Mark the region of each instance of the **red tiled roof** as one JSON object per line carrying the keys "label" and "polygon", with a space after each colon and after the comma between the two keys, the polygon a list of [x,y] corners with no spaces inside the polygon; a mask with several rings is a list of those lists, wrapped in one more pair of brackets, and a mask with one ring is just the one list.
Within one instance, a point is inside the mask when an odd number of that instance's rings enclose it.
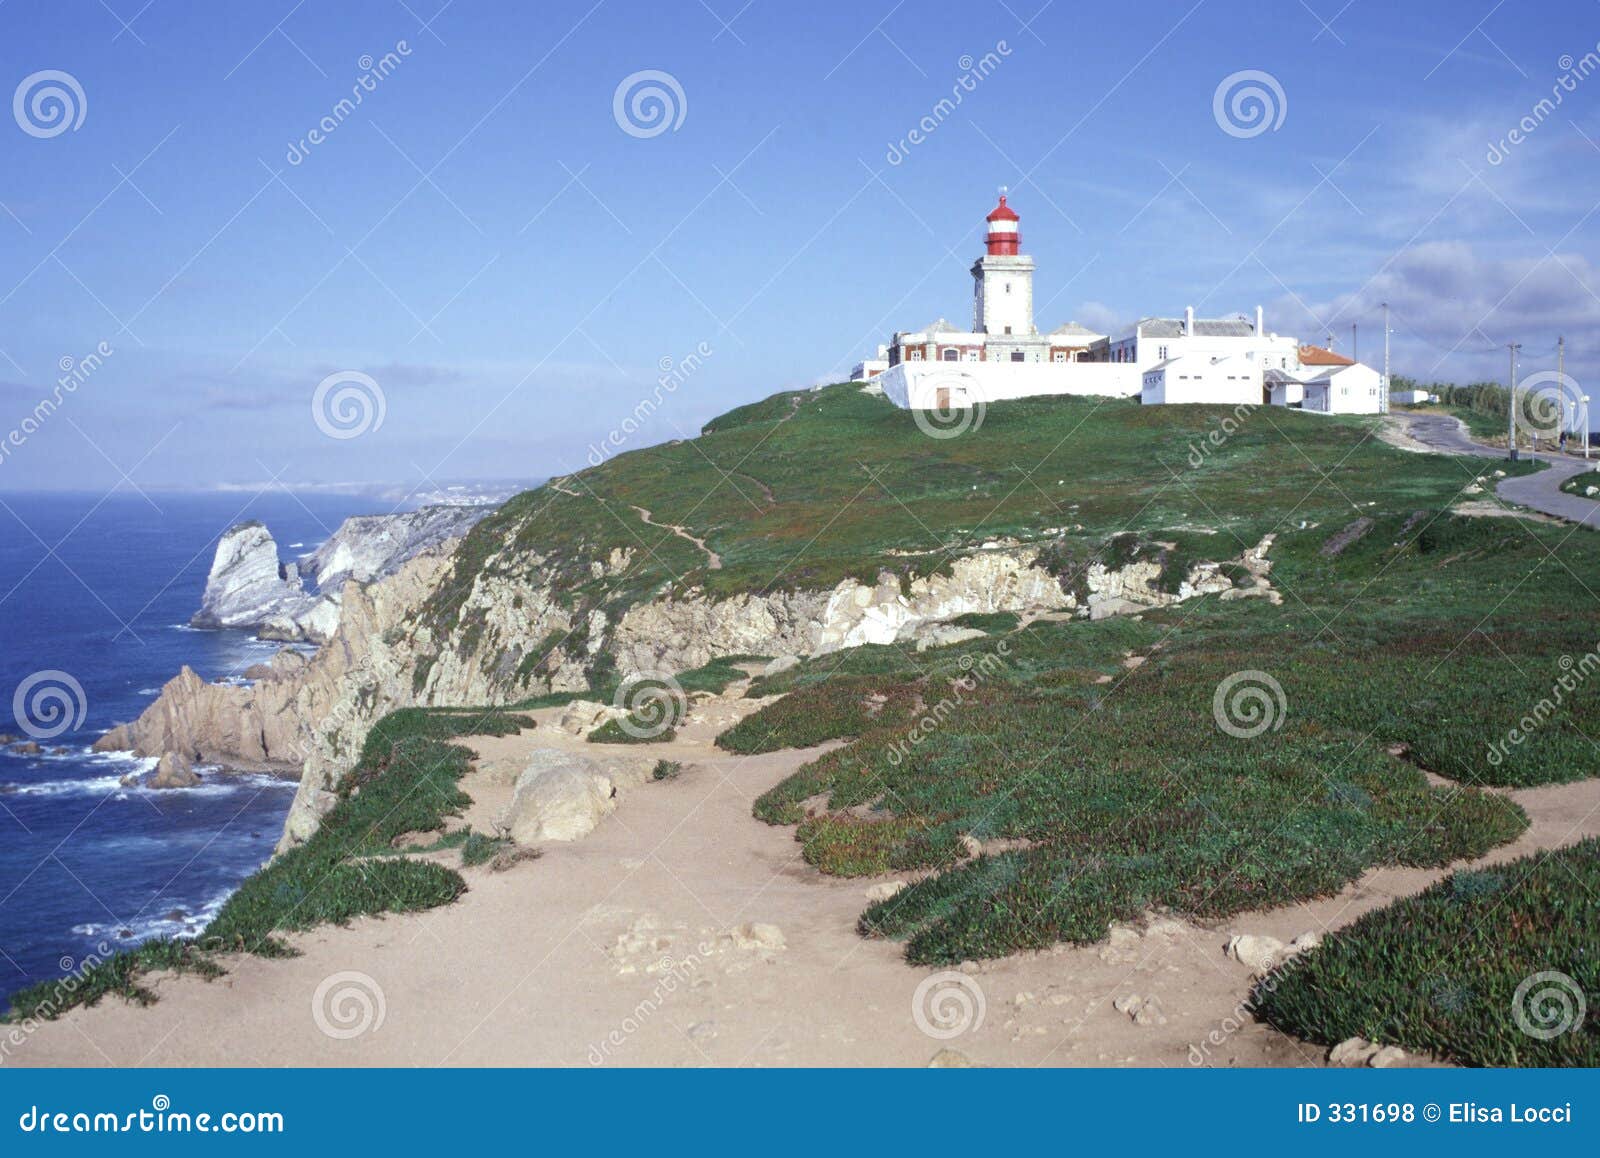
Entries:
{"label": "red tiled roof", "polygon": [[1302,365],[1319,366],[1343,366],[1356,365],[1355,360],[1336,353],[1328,349],[1311,345],[1302,345],[1299,350],[1299,358]]}

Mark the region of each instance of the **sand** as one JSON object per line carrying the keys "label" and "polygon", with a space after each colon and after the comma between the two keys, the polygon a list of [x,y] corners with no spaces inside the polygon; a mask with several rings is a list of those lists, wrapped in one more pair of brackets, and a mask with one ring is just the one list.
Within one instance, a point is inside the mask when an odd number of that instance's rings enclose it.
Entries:
{"label": "sand", "polygon": [[[755,704],[716,698],[701,702],[674,742],[627,749],[682,762],[681,776],[630,790],[592,835],[501,871],[466,869],[470,892],[453,905],[420,914],[371,919],[291,937],[301,955],[290,959],[228,958],[222,979],[158,978],[159,1002],[141,1009],[115,998],[43,1026],[6,1056],[11,1065],[421,1065],[682,1066],[927,1065],[934,1060],[982,1065],[1324,1065],[1326,1050],[1281,1035],[1241,1014],[1253,974],[1222,951],[1235,933],[1294,936],[1330,930],[1439,878],[1442,871],[1373,870],[1335,897],[1202,926],[1156,918],[1095,947],[1054,949],[946,971],[910,967],[895,944],[864,939],[854,929],[870,889],[895,879],[845,880],[823,877],[803,862],[792,828],[769,827],[751,817],[752,800],[817,754],[817,749],[738,758],[712,748],[711,738]],[[1534,820],[1529,833],[1486,859],[1496,862],[1600,833],[1600,780],[1512,793]],[[506,767],[535,747],[595,748],[558,730],[555,711],[539,713],[540,727],[514,736],[473,740],[482,767],[463,783],[485,813]]]}

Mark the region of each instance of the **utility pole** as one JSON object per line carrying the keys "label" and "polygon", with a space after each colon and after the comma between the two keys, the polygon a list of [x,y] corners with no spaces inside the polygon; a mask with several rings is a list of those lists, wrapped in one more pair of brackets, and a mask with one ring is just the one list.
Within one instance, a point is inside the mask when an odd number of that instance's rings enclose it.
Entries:
{"label": "utility pole", "polygon": [[[1559,400],[1561,420],[1561,437],[1558,443],[1558,450],[1564,454],[1567,440],[1565,436],[1570,434],[1570,427],[1567,421],[1566,411],[1564,363],[1564,336],[1558,336],[1558,380]],[[1576,411],[1576,401],[1573,409]]]}
{"label": "utility pole", "polygon": [[1385,301],[1382,305],[1383,313],[1383,336],[1384,340],[1383,371],[1380,398],[1380,413],[1388,413],[1390,409],[1390,339],[1389,306]]}
{"label": "utility pole", "polygon": [[1358,323],[1352,322],[1351,328],[1352,330],[1352,359],[1359,362]]}
{"label": "utility pole", "polygon": [[1516,437],[1516,367],[1517,353],[1520,348],[1520,343],[1508,343],[1510,363],[1508,386],[1508,453],[1510,461],[1517,461]]}

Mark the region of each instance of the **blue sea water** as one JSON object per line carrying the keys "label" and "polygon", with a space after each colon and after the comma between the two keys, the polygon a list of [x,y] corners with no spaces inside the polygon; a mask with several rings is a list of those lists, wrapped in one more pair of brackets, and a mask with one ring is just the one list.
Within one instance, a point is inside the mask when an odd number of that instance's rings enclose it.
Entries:
{"label": "blue sea water", "polygon": [[354,496],[211,494],[24,495],[0,493],[0,731],[28,740],[18,708],[36,733],[63,727],[59,735],[40,739],[41,755],[22,755],[11,744],[0,748],[0,998],[36,981],[58,978],[90,954],[130,947],[147,937],[196,933],[238,883],[270,855],[293,795],[294,784],[262,776],[207,774],[199,788],[165,791],[122,787],[121,777],[154,764],[124,755],[94,755],[88,748],[107,727],[136,717],[184,663],[209,679],[237,676],[251,664],[269,659],[281,645],[258,642],[243,631],[198,631],[186,626],[201,596],[217,538],[226,527],[247,518],[261,519],[272,531],[286,560],[313,549],[349,514],[370,513],[377,504]]}

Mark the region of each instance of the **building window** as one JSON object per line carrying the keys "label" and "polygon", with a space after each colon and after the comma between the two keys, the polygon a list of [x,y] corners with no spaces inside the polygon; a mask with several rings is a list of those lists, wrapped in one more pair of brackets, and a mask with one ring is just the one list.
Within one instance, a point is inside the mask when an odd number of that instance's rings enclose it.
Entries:
{"label": "building window", "polygon": [[1003,283],[1004,292],[1008,294],[1011,292],[1011,283]]}
{"label": "building window", "polygon": [[1158,347],[1157,356],[1159,360],[1165,360],[1168,356],[1168,347],[1164,346]]}
{"label": "building window", "polygon": [[922,351],[919,349],[914,349],[910,351],[910,360],[915,360],[919,361],[922,360]]}
{"label": "building window", "polygon": [[1052,353],[1052,360],[1057,363],[1063,363],[1067,361],[1066,352],[1057,350]]}
{"label": "building window", "polygon": [[943,361],[951,362],[959,360],[960,353],[958,349],[953,348],[946,348],[941,351],[941,357]]}
{"label": "building window", "polygon": [[1008,325],[1004,327],[1004,333],[1009,336],[1012,332],[1012,327]]}
{"label": "building window", "polygon": [[1020,351],[1015,351],[1010,354],[1010,360],[1013,362],[1022,362],[1026,359],[1024,353]]}
{"label": "building window", "polygon": [[980,354],[978,350],[974,349],[970,349],[966,351],[966,360],[972,362],[976,362],[980,360]]}

